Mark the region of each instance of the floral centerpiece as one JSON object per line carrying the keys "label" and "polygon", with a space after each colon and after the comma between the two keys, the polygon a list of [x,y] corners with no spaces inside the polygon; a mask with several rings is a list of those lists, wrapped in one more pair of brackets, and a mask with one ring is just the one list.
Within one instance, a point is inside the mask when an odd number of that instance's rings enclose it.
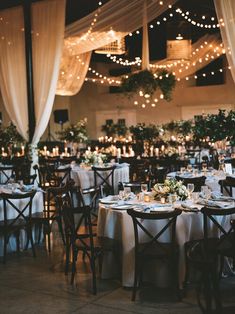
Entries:
{"label": "floral centerpiece", "polygon": [[88,165],[101,165],[107,161],[107,156],[104,154],[99,153],[95,151],[94,152],[87,150],[84,155],[83,158],[84,156],[83,164]]}
{"label": "floral centerpiece", "polygon": [[185,185],[183,185],[182,181],[178,181],[175,179],[166,179],[163,184],[159,183],[155,184],[152,190],[152,193],[155,199],[159,199],[162,197],[163,197],[167,198],[170,194],[174,194],[178,196],[180,200],[184,200],[188,197],[188,193],[187,189]]}
{"label": "floral centerpiece", "polygon": [[163,154],[165,157],[176,158],[179,156],[178,151],[179,150],[175,147],[169,146],[164,150],[164,154]]}

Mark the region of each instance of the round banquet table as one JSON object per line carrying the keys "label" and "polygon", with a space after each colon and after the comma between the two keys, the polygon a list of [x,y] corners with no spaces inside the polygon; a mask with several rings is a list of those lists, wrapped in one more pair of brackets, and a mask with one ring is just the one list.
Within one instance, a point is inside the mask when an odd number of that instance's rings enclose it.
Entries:
{"label": "round banquet table", "polygon": [[[34,213],[43,211],[43,195],[41,191],[38,191],[35,195],[33,199],[32,206],[32,213]],[[8,243],[7,251],[10,252],[16,251],[16,241],[14,236],[11,236]],[[22,249],[25,247],[27,238],[24,230],[22,230],[20,234],[20,249]],[[8,219],[14,219],[17,215],[16,211],[11,208],[9,208],[8,215]],[[18,207],[23,209],[26,203],[24,200],[14,200],[13,203],[15,203]],[[4,217],[3,210],[3,202],[0,198],[0,221],[3,221]],[[3,256],[3,237],[0,237],[0,256]],[[35,235],[35,230],[33,230],[33,240]]]}
{"label": "round banquet table", "polygon": [[[222,171],[213,170],[213,171],[202,172],[197,175],[200,176],[206,176],[206,180],[205,183],[211,190],[213,192],[219,193],[220,191],[220,189],[219,180],[223,180],[226,178],[226,174]],[[173,178],[177,175],[187,178],[192,178],[196,177],[191,173],[188,173],[182,174],[178,172],[172,172],[167,174],[167,178]],[[235,189],[233,189],[233,195],[235,195]],[[228,175],[231,176],[235,176],[233,175]]]}
{"label": "round banquet table", "polygon": [[[72,167],[71,173],[71,177],[75,182],[76,185],[81,187],[81,189],[86,189],[94,186],[94,172],[91,168],[91,167],[87,168],[83,168],[76,165]],[[129,164],[125,163],[121,164],[116,164],[116,168],[114,171],[114,193],[118,195],[118,183],[121,182],[129,182]],[[109,178],[110,182],[111,185],[111,178]]]}
{"label": "round banquet table", "polygon": [[[122,285],[125,287],[132,287],[134,279],[134,232],[132,218],[128,215],[126,210],[121,210],[113,209],[104,204],[100,204],[98,220],[97,233],[98,236],[103,236],[118,240],[119,240],[122,248]],[[203,238],[203,215],[199,212],[184,212],[177,218],[176,231],[176,237],[179,248],[179,286],[182,288],[185,275],[185,265],[184,244],[188,241]],[[163,265],[156,261],[153,261],[144,269],[143,280],[147,282],[152,282],[161,287],[167,286],[169,281],[169,271],[166,265]],[[105,255],[102,271],[102,278],[110,278],[117,275],[117,266],[115,269],[114,265],[116,265],[113,254]],[[162,222],[156,221],[147,222],[149,223],[145,227],[153,231],[157,231]],[[219,216],[219,220],[225,228],[229,228],[230,222],[230,218],[225,216]],[[211,222],[210,230],[211,236],[217,234],[217,230]],[[160,240],[163,242],[169,241],[169,234],[164,235]],[[144,241],[144,237],[140,239]]]}

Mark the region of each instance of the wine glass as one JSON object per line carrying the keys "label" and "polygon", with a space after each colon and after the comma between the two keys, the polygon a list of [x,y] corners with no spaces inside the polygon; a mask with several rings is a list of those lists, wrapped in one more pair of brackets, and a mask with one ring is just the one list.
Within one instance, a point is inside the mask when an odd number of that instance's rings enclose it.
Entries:
{"label": "wine glass", "polygon": [[202,186],[201,189],[202,197],[206,199],[206,201],[207,203],[211,195],[211,192],[209,188],[207,187],[209,186]]}
{"label": "wine glass", "polygon": [[141,190],[144,194],[145,193],[148,191],[148,185],[146,184],[141,184]]}
{"label": "wine glass", "polygon": [[124,187],[124,199],[128,200],[129,197],[131,193],[131,188],[129,187]]}
{"label": "wine glass", "polygon": [[194,184],[193,183],[189,183],[187,184],[187,188],[189,195],[189,199],[191,199],[192,192],[194,191]]}

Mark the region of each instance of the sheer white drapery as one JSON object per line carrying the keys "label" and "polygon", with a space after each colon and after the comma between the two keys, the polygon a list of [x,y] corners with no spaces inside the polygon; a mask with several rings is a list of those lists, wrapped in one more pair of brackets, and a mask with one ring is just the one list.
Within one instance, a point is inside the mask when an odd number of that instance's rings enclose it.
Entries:
{"label": "sheer white drapery", "polygon": [[[53,104],[58,76],[62,48],[63,44],[65,13],[65,0],[47,0],[32,4],[32,31],[33,61],[34,94],[35,102],[35,112],[36,124],[35,131],[32,143],[36,145],[46,128],[49,120]],[[0,79],[1,91],[5,107],[12,121],[16,126],[19,133],[23,136],[25,140],[28,140],[28,111],[26,73],[25,54],[24,24],[23,9],[21,6],[1,12],[0,29]]]}
{"label": "sheer white drapery", "polygon": [[[197,42],[192,45],[192,51],[191,55],[190,60],[172,60],[164,59],[160,61],[154,63],[150,63],[150,68],[155,71],[162,69],[167,69],[172,72],[174,72],[177,78],[184,78],[192,75],[196,72],[204,67],[212,61],[210,60],[214,60],[220,57],[224,52],[224,47],[218,34],[214,34],[212,35],[206,35],[200,38]],[[121,81],[121,77],[109,77],[109,81],[103,81],[103,85],[119,86]],[[104,79],[101,79],[95,77],[97,83]],[[92,76],[88,80],[92,82]]]}
{"label": "sheer white drapery", "polygon": [[27,131],[28,127],[28,118],[27,95],[26,70],[25,57],[24,25],[23,18],[23,11],[22,7],[16,7],[1,12],[0,27],[0,85],[3,101],[7,112],[12,121],[17,128],[18,131],[26,141],[28,139],[28,135]]}
{"label": "sheer white drapery", "polygon": [[71,96],[77,94],[80,90],[84,82],[88,69],[90,63],[91,51],[86,53],[78,55],[71,55],[65,47],[64,50],[60,65],[60,69],[59,78],[57,84],[56,94],[64,96]]}
{"label": "sheer white drapery", "polygon": [[32,38],[33,52],[33,64],[34,86],[35,111],[36,121],[36,127],[32,142],[33,144],[37,143],[44,132],[47,126],[51,113],[55,95],[56,89],[63,46],[65,14],[65,0],[49,0],[47,1],[40,1],[32,5],[32,24],[33,34]]}
{"label": "sheer white drapery", "polygon": [[[87,16],[66,27],[65,33],[64,50],[60,70],[60,74],[57,86],[56,94],[61,95],[75,95],[80,89],[84,81],[89,64],[91,51],[106,45],[125,36],[129,33],[136,30],[144,25],[143,52],[144,59],[143,66],[148,69],[149,61],[148,32],[147,23],[153,20],[169,8],[169,5],[173,5],[177,0],[165,0],[161,6],[160,1],[144,0],[110,0],[109,2]],[[78,60],[82,60],[83,64]]]}
{"label": "sheer white drapery", "polygon": [[[134,31],[143,26],[143,12],[144,8],[143,6],[144,0],[110,0],[109,2],[96,10],[96,11],[66,27],[65,38],[77,36],[76,49],[77,54],[97,49],[121,37],[125,37],[129,33]],[[164,5],[160,5],[161,1],[146,0],[147,13],[148,23],[160,15],[166,10],[168,9],[168,6],[173,4],[178,0],[168,0],[162,1]],[[96,19],[94,24],[94,18]]]}
{"label": "sheer white drapery", "polygon": [[225,47],[226,55],[230,68],[231,66],[231,71],[234,82],[235,82],[235,1],[233,0],[214,0],[218,21],[220,21],[220,29],[224,46]]}
{"label": "sheer white drapery", "polygon": [[224,47],[218,34],[211,35],[205,35],[192,45],[192,51],[191,56],[189,61],[185,60],[181,60],[177,61],[165,59],[152,64],[155,68],[165,68],[175,73],[177,78],[184,78],[193,74],[207,65],[213,60],[215,60],[221,56],[224,52]]}

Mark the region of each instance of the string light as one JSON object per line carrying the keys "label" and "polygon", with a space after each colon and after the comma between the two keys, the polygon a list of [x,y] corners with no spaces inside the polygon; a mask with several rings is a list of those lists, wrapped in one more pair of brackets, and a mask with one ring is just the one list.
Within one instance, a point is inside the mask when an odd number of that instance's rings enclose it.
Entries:
{"label": "string light", "polygon": [[[191,16],[193,15],[188,11],[184,11],[180,8],[179,7],[174,11],[178,14],[188,22],[195,26],[202,28],[215,29],[221,27],[219,26],[224,26],[223,20],[218,23],[204,23],[206,16],[204,15],[202,15],[201,19],[204,21],[195,21]],[[211,17],[210,19],[211,21],[215,21],[215,17]],[[195,14],[194,15],[195,17]]]}

